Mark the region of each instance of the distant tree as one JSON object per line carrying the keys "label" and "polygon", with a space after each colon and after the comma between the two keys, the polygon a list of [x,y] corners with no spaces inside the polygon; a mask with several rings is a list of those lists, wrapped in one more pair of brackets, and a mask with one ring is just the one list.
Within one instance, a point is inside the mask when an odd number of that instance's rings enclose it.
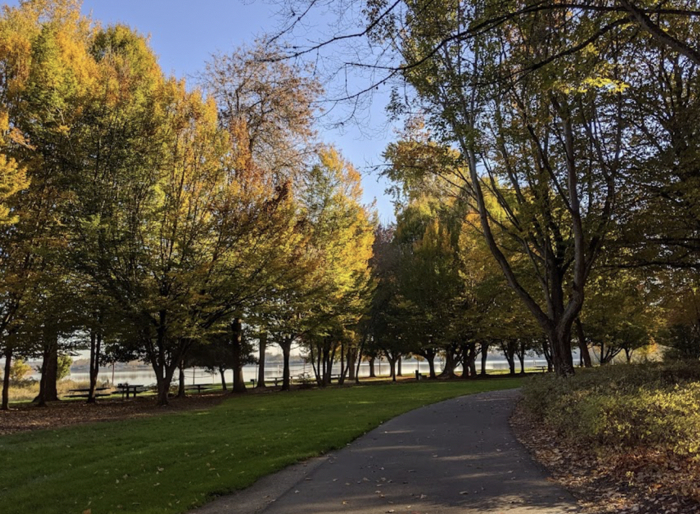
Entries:
{"label": "distant tree", "polygon": [[219,373],[223,390],[227,391],[227,386],[225,374],[227,370],[233,368],[233,360],[230,346],[225,336],[215,335],[212,341],[204,344],[197,343],[191,349],[188,354],[186,361],[188,366],[202,367],[213,373]]}
{"label": "distant tree", "polygon": [[623,270],[617,270],[597,275],[591,283],[588,291],[590,302],[581,315],[582,327],[581,332],[592,346],[600,364],[606,364],[612,361],[618,354],[623,353],[629,363],[634,352],[650,344],[652,334],[656,329],[651,305],[656,302],[652,294],[650,280],[639,274]]}
{"label": "distant tree", "polygon": [[330,384],[331,370],[336,357],[356,344],[358,339],[354,334],[368,306],[372,285],[369,266],[374,236],[374,219],[362,202],[362,191],[359,173],[331,147],[318,152],[318,161],[309,172],[301,198],[306,221],[309,225],[308,251],[318,256],[316,275],[312,277],[317,285],[314,303],[308,303],[308,310],[297,313],[303,318],[304,330],[301,341],[307,346],[319,386]]}
{"label": "distant tree", "polygon": [[687,324],[674,324],[667,328],[662,334],[661,341],[667,348],[663,357],[670,359],[689,359],[696,360],[700,359],[700,323],[689,323]]}
{"label": "distant tree", "polygon": [[70,375],[70,370],[73,363],[73,358],[69,355],[63,354],[58,356],[57,371],[56,376],[58,381],[62,380]]}
{"label": "distant tree", "polygon": [[698,294],[698,287],[700,280],[697,272],[691,272],[676,270],[662,275],[661,287],[662,323],[657,335],[658,342],[665,347],[664,357],[671,359],[700,359],[700,294]]}
{"label": "distant tree", "polygon": [[26,376],[30,374],[32,370],[31,366],[21,359],[16,359],[12,364],[10,368],[9,377],[10,382],[14,384],[18,384],[23,382],[25,380]]}

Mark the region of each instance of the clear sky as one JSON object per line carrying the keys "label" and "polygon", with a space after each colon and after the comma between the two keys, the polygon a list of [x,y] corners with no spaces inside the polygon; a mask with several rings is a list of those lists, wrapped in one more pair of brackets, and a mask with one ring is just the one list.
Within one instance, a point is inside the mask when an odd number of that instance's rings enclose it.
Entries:
{"label": "clear sky", "polygon": [[[266,32],[273,32],[280,22],[276,15],[279,6],[267,1],[232,0],[83,0],[83,12],[104,24],[123,23],[150,37],[151,46],[159,57],[161,65],[165,72],[191,80],[203,67],[205,62],[213,53],[231,51],[242,44],[249,43]],[[343,132],[337,129],[320,129],[324,142],[334,144],[350,162],[363,173],[363,185],[365,192],[365,202],[370,203],[375,199],[381,222],[393,221],[393,208],[389,199],[384,194],[385,184],[379,183],[376,176],[369,172],[372,167],[382,163],[381,154],[392,136],[391,130],[383,128],[386,122],[381,99],[363,116],[361,128],[353,124],[345,124]],[[10,0],[7,5],[16,5],[18,0]]]}

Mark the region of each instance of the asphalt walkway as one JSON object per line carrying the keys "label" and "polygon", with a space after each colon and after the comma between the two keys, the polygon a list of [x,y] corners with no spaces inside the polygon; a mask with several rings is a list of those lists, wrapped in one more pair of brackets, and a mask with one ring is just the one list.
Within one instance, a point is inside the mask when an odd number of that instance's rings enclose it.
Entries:
{"label": "asphalt walkway", "polygon": [[341,450],[290,468],[261,480],[250,488],[233,495],[221,498],[199,510],[196,514],[329,514],[333,513],[356,514],[406,513],[411,514],[503,513],[515,514],[536,513],[547,514],[580,512],[573,497],[559,486],[548,480],[546,472],[530,458],[527,452],[511,433],[508,419],[519,396],[517,389],[461,397],[418,409],[388,421]]}

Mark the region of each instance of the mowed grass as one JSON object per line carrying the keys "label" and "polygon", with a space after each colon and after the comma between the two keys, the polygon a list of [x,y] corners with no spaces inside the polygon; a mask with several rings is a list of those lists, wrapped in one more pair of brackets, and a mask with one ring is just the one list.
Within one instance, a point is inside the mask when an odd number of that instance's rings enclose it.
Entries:
{"label": "mowed grass", "polygon": [[520,378],[493,378],[489,380],[384,384],[267,394],[250,394],[229,399],[212,409],[32,432],[0,437],[0,512],[9,514],[82,513],[89,509],[91,514],[120,513],[180,513],[204,503],[213,497],[247,487],[259,478],[299,461],[339,448],[388,419],[418,407],[461,395],[520,386]]}

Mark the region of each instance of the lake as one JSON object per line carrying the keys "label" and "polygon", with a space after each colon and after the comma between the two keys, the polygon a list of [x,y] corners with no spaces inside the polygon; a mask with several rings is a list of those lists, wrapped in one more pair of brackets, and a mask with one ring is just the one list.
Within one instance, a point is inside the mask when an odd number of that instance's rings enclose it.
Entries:
{"label": "lake", "polygon": [[[115,371],[113,377],[111,368],[100,368],[99,380],[107,380],[115,384],[122,383],[149,385],[156,383],[155,374],[152,370],[137,370]],[[185,372],[186,384],[220,384],[221,379],[218,372],[213,374],[202,368],[187,368]],[[423,374],[429,373],[428,363],[424,361],[419,362],[411,359],[403,361],[402,370],[404,376],[413,375],[417,369]],[[267,364],[265,371],[266,381],[282,376],[282,364]],[[486,366],[487,370],[499,370],[508,369],[508,364],[504,358],[489,358]],[[290,364],[290,371],[293,376],[306,372],[313,375],[313,370],[310,364],[296,363]],[[248,365],[243,368],[244,379],[248,383],[257,378],[258,370],[256,365]],[[387,361],[375,361],[375,373],[379,376],[389,376],[389,366]],[[526,360],[526,367],[546,366],[546,359],[529,357]],[[81,373],[71,373],[68,378],[77,381],[89,381],[89,375],[86,371]],[[369,363],[363,362],[360,367],[359,376],[365,377],[369,376]],[[225,375],[228,383],[233,381],[233,370],[228,370]],[[444,362],[436,359],[436,372],[441,372]],[[332,371],[335,375],[340,372],[340,364],[334,366]],[[477,369],[480,369],[480,362],[477,360]]]}

